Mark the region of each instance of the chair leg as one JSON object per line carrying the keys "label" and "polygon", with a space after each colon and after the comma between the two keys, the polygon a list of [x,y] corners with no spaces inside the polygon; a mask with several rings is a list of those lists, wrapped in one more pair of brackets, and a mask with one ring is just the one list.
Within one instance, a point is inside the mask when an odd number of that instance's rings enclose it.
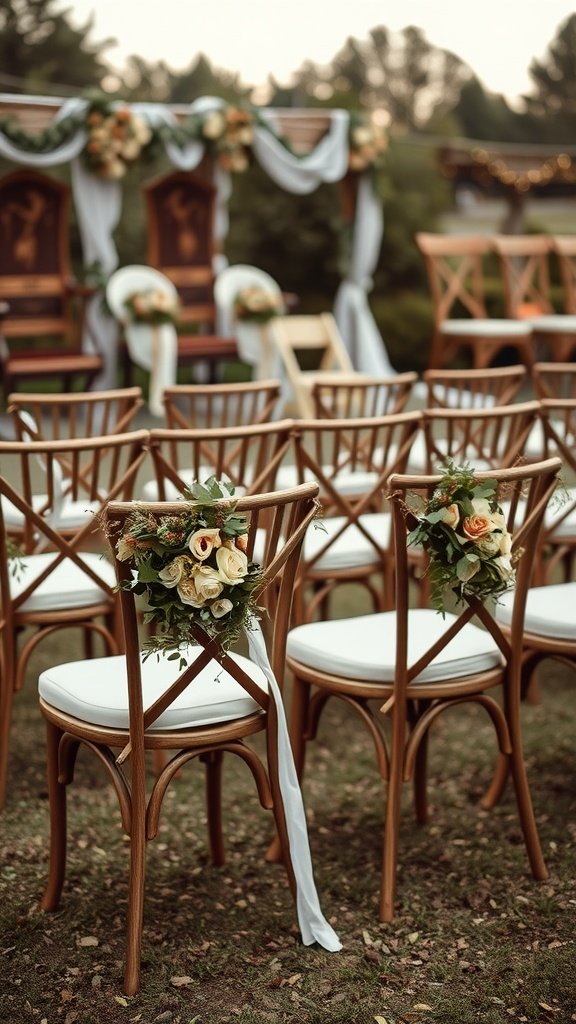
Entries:
{"label": "chair leg", "polygon": [[214,866],[223,866],[226,861],[226,854],[223,840],[221,802],[223,752],[217,750],[201,755],[200,759],[205,765],[207,815],[211,858]]}
{"label": "chair leg", "polygon": [[45,891],[41,903],[41,908],[45,911],[55,911],[58,907],[65,876],[67,844],[67,824],[66,785],[60,781],[59,760],[59,749],[63,732],[59,727],[47,722],[47,763],[50,821],[50,842],[49,875]]}
{"label": "chair leg", "polygon": [[[509,729],[512,752],[510,756],[510,763],[521,825],[532,872],[536,879],[541,880],[548,878],[548,872],[543,856],[532,803],[523,752],[520,717],[520,700],[515,691],[520,689],[519,686],[508,687],[505,692],[506,715]],[[509,689],[513,690],[512,696]]]}
{"label": "chair leg", "polygon": [[509,755],[505,754],[499,752],[493,777],[489,787],[480,801],[480,805],[485,809],[492,809],[500,800],[505,789],[508,777],[510,765]]}
{"label": "chair leg", "polygon": [[144,821],[139,828],[137,824],[133,821],[130,845],[130,867],[126,950],[126,961],[124,979],[124,994],[131,996],[138,993],[140,986],[142,936],[144,896],[146,841],[144,831]]}
{"label": "chair leg", "polygon": [[385,922],[393,921],[396,890],[396,881],[403,777],[405,753],[406,707],[397,707],[393,711],[390,747],[389,774],[387,792],[380,899],[380,921]]}
{"label": "chair leg", "polygon": [[423,736],[418,747],[415,760],[413,784],[414,788],[414,803],[416,820],[418,824],[423,825],[427,823],[429,818],[427,794],[427,771],[428,749],[428,731]]}
{"label": "chair leg", "polygon": [[14,696],[14,690],[11,675],[3,664],[3,678],[0,678],[0,811],[5,807],[7,794],[8,754]]}

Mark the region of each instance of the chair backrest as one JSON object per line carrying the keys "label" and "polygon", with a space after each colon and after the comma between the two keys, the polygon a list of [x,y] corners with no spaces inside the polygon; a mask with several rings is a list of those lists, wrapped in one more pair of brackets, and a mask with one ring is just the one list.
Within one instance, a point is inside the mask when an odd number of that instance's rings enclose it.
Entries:
{"label": "chair backrest", "polygon": [[178,171],[145,183],[144,188],[147,216],[147,259],[150,266],[158,269],[174,284],[180,299],[182,324],[195,324],[213,334],[216,314],[214,298],[214,285],[215,275],[213,267],[215,251],[214,228],[216,189],[209,181],[199,175],[184,171]]}
{"label": "chair backrest", "polygon": [[143,403],[141,389],[137,387],[114,390],[52,394],[13,393],[8,398],[7,412],[11,415],[16,439],[39,441],[82,437],[107,436],[126,432]]}
{"label": "chair backrest", "polygon": [[[261,547],[262,581],[255,593],[256,602],[267,607],[272,635],[270,663],[278,683],[281,687],[285,670],[285,648],[296,573],[301,545],[307,529],[317,512],[317,485],[309,484],[291,490],[241,497],[234,502],[235,513],[246,518],[249,524],[246,553],[249,563],[253,559],[256,542],[265,523],[266,541]],[[120,591],[127,665],[132,770],[144,771],[144,751],[143,734],[211,659],[215,659],[256,701],[262,709],[274,713],[274,703],[269,693],[244,672],[232,656],[222,649],[217,638],[211,638],[200,626],[192,626],[190,643],[204,648],[203,654],[182,672],[177,669],[178,661],[166,660],[166,689],[163,696],[147,709],[143,709],[138,608],[134,591],[126,585],[131,581],[131,566],[117,557],[115,562]],[[112,502],[106,512],[106,527],[113,554],[117,556],[116,543],[135,511],[132,503]],[[139,511],[156,520],[181,516],[194,509],[194,503],[180,501],[175,503],[140,504]],[[230,508],[230,501],[219,501],[224,515]]]}
{"label": "chair backrest", "polygon": [[491,245],[498,258],[504,290],[506,317],[522,319],[554,312],[550,297],[549,257],[551,250],[550,238],[544,235],[499,235],[491,238]]}
{"label": "chair backrest", "polygon": [[[66,561],[72,562],[94,581],[111,597],[114,591],[81,558],[82,551],[97,549],[100,518],[109,501],[119,498],[131,500],[136,478],[147,452],[148,431],[136,431],[109,437],[33,442],[0,442],[0,463],[2,470],[0,481],[0,574],[2,603],[4,616],[21,606],[42,583]],[[35,573],[13,601],[10,594],[7,537],[17,536],[25,566],[26,556],[48,551],[54,555],[39,573]],[[83,512],[74,528],[60,530],[67,504],[76,502]],[[24,567],[23,579],[26,584],[26,572]]]}
{"label": "chair backrest", "polygon": [[411,396],[419,376],[414,372],[407,372],[384,378],[367,377],[363,379],[359,373],[348,379],[343,376],[342,380],[325,381],[317,380],[312,384],[311,395],[314,406],[314,415],[318,418],[351,418],[364,416],[373,417],[402,412]]}
{"label": "chair backrest", "polygon": [[274,413],[280,397],[281,385],[276,379],[232,384],[188,385],[175,385],[164,389],[164,409],[167,428],[172,429],[194,429],[252,425],[268,422],[274,418]]}
{"label": "chair backrest", "polygon": [[150,433],[150,449],[155,469],[159,501],[182,494],[192,481],[204,482],[209,476],[232,483],[239,493],[251,494],[274,489],[276,472],[289,446],[293,420],[283,420],[275,422],[224,428],[178,429],[153,429]]}
{"label": "chair backrest", "polygon": [[73,321],[67,285],[71,274],[69,246],[70,187],[34,170],[18,170],[0,179],[0,299],[9,302],[9,311],[2,328],[6,339],[55,336],[60,339],[70,337]]}
{"label": "chair backrest", "polygon": [[423,427],[427,450],[428,472],[434,472],[449,459],[460,465],[467,462],[481,470],[504,468],[514,465],[523,455],[524,448],[539,415],[540,403],[534,401],[490,408],[466,409],[431,408],[423,411]]}
{"label": "chair backrest", "polygon": [[576,399],[576,366],[575,362],[567,363],[555,362],[551,363],[543,362],[534,363],[532,374],[535,393],[538,399]]}
{"label": "chair backrest", "polygon": [[424,260],[433,306],[434,325],[437,329],[442,322],[453,317],[487,318],[484,294],[484,259],[489,250],[489,240],[482,236],[457,236],[419,232],[415,236],[416,244]]}
{"label": "chair backrest", "polygon": [[[501,507],[507,509],[507,527],[512,536],[511,560],[515,567],[514,606],[510,639],[504,636],[490,603],[483,603],[475,596],[465,596],[463,605],[455,607],[455,618],[448,616],[444,635],[422,652],[415,664],[409,665],[407,659],[411,599],[410,586],[410,550],[407,546],[407,533],[416,526],[417,521],[410,509],[411,495],[415,493],[424,498],[432,493],[440,480],[440,476],[407,476],[393,475],[389,481],[393,520],[394,556],[396,571],[396,668],[394,688],[393,715],[405,715],[398,704],[405,708],[408,687],[411,683],[411,697],[418,697],[417,685],[412,682],[475,615],[492,636],[509,665],[514,661],[517,671],[507,678],[519,696],[523,625],[527,590],[532,579],[543,517],[549,500],[556,486],[561,466],[560,459],[554,458],[527,465],[475,474],[479,482],[488,479],[497,481],[496,497]],[[446,695],[446,681],[438,682],[438,696]],[[431,684],[427,683],[427,694],[430,698]]]}
{"label": "chair backrest", "polygon": [[494,406],[507,405],[513,401],[527,382],[528,378],[526,367],[522,365],[517,366],[464,370],[442,370],[431,369],[423,372],[423,379],[427,388],[426,406],[430,408],[489,408]]}
{"label": "chair backrest", "polygon": [[576,315],[576,235],[552,235],[550,239],[551,248],[557,258],[563,290],[563,297],[564,313]]}
{"label": "chair backrest", "polygon": [[285,313],[283,295],[279,285],[271,275],[256,267],[245,264],[236,264],[224,268],[216,276],[214,286],[214,296],[217,312],[218,331],[223,334],[234,334],[236,325],[235,301],[239,292],[246,288],[257,288],[273,296],[278,302],[281,309]]}
{"label": "chair backrest", "polygon": [[340,373],[353,374],[354,368],[339,331],[334,316],[330,313],[282,316],[270,320],[270,334],[284,369],[287,381],[292,390],[296,407],[300,415],[310,417],[314,414],[310,390],[314,382]]}

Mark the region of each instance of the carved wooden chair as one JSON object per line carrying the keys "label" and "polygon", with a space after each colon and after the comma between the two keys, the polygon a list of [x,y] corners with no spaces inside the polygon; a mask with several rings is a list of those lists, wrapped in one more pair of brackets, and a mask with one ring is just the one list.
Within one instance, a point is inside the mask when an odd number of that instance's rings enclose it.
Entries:
{"label": "carved wooden chair", "polygon": [[419,232],[415,237],[416,244],[424,259],[433,307],[434,331],[429,364],[431,369],[449,365],[459,351],[463,350],[469,355],[474,369],[483,369],[489,366],[497,355],[507,349],[515,349],[521,362],[529,368],[533,362],[533,343],[530,325],[514,319],[490,318],[487,313],[484,291],[484,261],[490,249],[490,240],[483,236],[452,236]]}
{"label": "carved wooden chair", "polygon": [[218,364],[238,360],[237,342],[234,336],[221,336],[216,329],[216,306],[214,296],[215,271],[214,266],[215,249],[214,228],[216,189],[210,180],[200,174],[178,171],[145,183],[144,192],[147,215],[147,262],[171,280],[178,292],[181,304],[181,328],[178,339],[178,365],[196,365],[200,362],[208,365],[211,383],[215,381]]}
{"label": "carved wooden chair", "polygon": [[[18,170],[0,179],[0,365],[1,385],[5,395],[30,381],[49,380],[69,391],[78,381],[88,388],[103,368],[103,360],[95,338],[87,334],[88,326],[85,316],[86,301],[94,294],[93,289],[76,283],[72,279],[69,245],[70,217],[70,191],[68,187],[43,174],[30,170]],[[90,349],[82,347],[85,340],[90,341]]]}
{"label": "carved wooden chair", "polygon": [[273,420],[280,399],[281,383],[273,379],[228,384],[194,385],[178,385],[164,389],[164,406],[166,425],[169,429],[193,429],[237,426],[264,423]]}
{"label": "carved wooden chair", "polygon": [[4,806],[12,705],[15,692],[22,688],[31,655],[43,640],[57,631],[73,628],[83,632],[87,657],[92,651],[92,637],[100,636],[108,652],[117,652],[119,641],[114,569],[103,556],[99,517],[110,499],[131,497],[135,479],[146,454],[148,431],[139,431],[107,437],[51,441],[0,442],[0,595],[1,609],[0,628],[1,688],[0,711],[0,806]]}
{"label": "carved wooden chair", "polygon": [[[66,664],[43,671],[39,681],[40,707],[48,726],[48,770],[51,828],[50,874],[41,906],[46,911],[58,909],[65,873],[66,847],[66,797],[79,744],[86,745],[106,767],[118,797],[122,824],[129,846],[127,931],[124,992],[132,996],[139,990],[146,846],[157,835],[163,799],[173,778],[197,758],[205,766],[207,783],[208,836],[213,864],[225,863],[220,806],[222,764],[225,753],[239,756],[252,771],[262,807],[273,811],[290,887],[295,899],[302,938],[306,945],[316,941],[335,951],[341,946],[305,887],[307,843],[306,826],[288,740],[278,688],[285,672],[285,647],[293,587],[300,546],[316,510],[316,487],[310,484],[294,490],[239,499],[236,511],[250,519],[247,555],[251,559],[261,517],[272,522],[261,564],[265,579],[259,591],[273,592],[270,656],[268,663],[260,633],[248,632],[250,658],[226,651],[199,626],[192,626],[185,671],[178,670],[178,659],[142,659],[134,592],[129,588],[120,590],[126,656],[88,661],[73,673]],[[148,792],[144,767],[146,750],[169,752],[170,758]],[[113,503],[106,514],[113,543],[134,510],[131,504]],[[177,516],[189,507],[186,502],[143,506],[151,517]],[[250,744],[250,737],[264,733],[266,755],[259,756]],[[125,584],[132,578],[129,566],[116,560],[117,579]],[[307,880],[317,898],[310,870]]]}
{"label": "carved wooden chair", "polygon": [[286,387],[286,412],[293,405],[295,414],[308,418],[314,417],[314,407],[311,395],[311,389],[315,382],[338,379],[342,373],[349,377],[355,372],[332,313],[320,314],[280,316],[270,321],[270,333],[280,364]]}
{"label": "carved wooden chair", "polygon": [[550,237],[543,235],[530,235],[514,236],[502,235],[492,238],[492,246],[499,260],[504,288],[507,315],[523,320],[531,325],[537,352],[543,346],[554,360],[563,361],[569,359],[576,350],[576,316],[572,313],[557,313],[551,300],[549,260],[552,249]]}
{"label": "carved wooden chair", "polygon": [[[287,665],[294,676],[290,722],[290,730],[296,766],[302,778],[306,745],[315,739],[324,707],[332,696],[344,701],[366,726],[375,746],[378,770],[387,790],[382,867],[380,885],[380,920],[389,921],[394,917],[402,783],[412,781],[417,821],[424,824],[428,818],[426,786],[427,748],[431,727],[443,711],[469,701],[486,710],[495,726],[499,751],[512,773],[520,820],[532,873],[537,880],[547,878],[531,800],[522,747],[520,704],[524,603],[531,576],[545,505],[556,484],[561,460],[555,460],[477,475],[494,479],[510,504],[508,527],[513,536],[514,550],[522,553],[517,565],[510,636],[505,635],[490,606],[470,597],[459,614],[446,613],[445,618],[432,609],[410,607],[410,571],[407,533],[414,523],[405,506],[410,492],[430,493],[439,477],[393,476],[389,479],[396,571],[395,610],[355,617],[302,624],[288,632]],[[373,700],[382,706],[383,718],[374,709]]]}
{"label": "carved wooden chair", "polygon": [[311,394],[315,418],[355,418],[363,416],[373,417],[397,413],[403,411],[411,397],[419,376],[413,372],[406,372],[389,377],[378,378],[353,374],[349,379],[343,374],[341,378],[328,381],[318,380],[312,384]]}

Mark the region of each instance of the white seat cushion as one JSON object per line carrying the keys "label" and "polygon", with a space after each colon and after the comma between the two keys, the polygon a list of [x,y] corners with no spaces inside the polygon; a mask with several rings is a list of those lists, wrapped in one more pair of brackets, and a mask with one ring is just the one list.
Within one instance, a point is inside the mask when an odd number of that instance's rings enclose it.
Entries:
{"label": "white seat cushion", "polygon": [[[314,571],[322,571],[327,572],[359,568],[373,564],[378,560],[378,555],[374,547],[355,524],[347,527],[313,566]],[[318,520],[325,529],[312,525],[308,528],[304,542],[303,558],[306,562],[312,560],[317,554],[348,520],[346,516],[335,516]],[[388,513],[361,514],[359,521],[380,546],[386,548],[390,542],[391,518]]]}
{"label": "white seat cushion", "polygon": [[[99,603],[107,598],[106,593],[86,574],[70,560],[66,559],[60,563],[19,608],[23,612],[53,611],[84,607]],[[22,569],[17,577],[10,576],[10,590],[13,598],[18,597],[43,570],[55,560],[56,555],[52,551],[35,555],[24,555],[22,559]],[[115,570],[112,564],[96,553],[83,553],[81,559],[104,583],[113,588],[116,584]]]}
{"label": "white seat cushion", "polygon": [[[375,486],[378,481],[379,475],[376,471],[361,470],[349,471],[341,470],[336,473],[332,466],[323,466],[322,471],[324,475],[331,483],[336,491],[343,495],[362,495]],[[299,483],[297,467],[293,465],[286,465],[280,467],[276,476],[275,489],[279,490],[293,488]],[[303,482],[314,482],[316,477],[310,469],[305,468]],[[373,458],[377,461],[376,452]]]}
{"label": "white seat cushion", "polygon": [[[576,641],[576,582],[565,583],[529,589],[525,617],[525,631],[547,637]],[[512,615],[513,593],[507,592],[499,598],[496,608],[496,616],[499,622],[510,626]]]}
{"label": "white seat cushion", "polygon": [[512,338],[517,337],[525,337],[531,335],[531,323],[527,321],[519,321],[508,319],[490,318],[445,320],[440,325],[441,332],[450,335],[481,336],[494,337],[503,336]]}
{"label": "white seat cushion", "polygon": [[[39,694],[49,704],[83,721],[110,728],[128,729],[128,689],[125,657],[121,655],[63,664],[45,670],[39,677]],[[212,724],[248,716],[259,710],[259,705],[217,662],[211,661],[157,720],[151,731],[181,729]],[[142,662],[142,688],[144,709],[151,706],[176,676],[173,662],[152,655]],[[250,659],[231,653],[232,658],[267,692],[268,687],[265,675]],[[189,664],[201,653],[202,647],[190,647],[188,653]]]}
{"label": "white seat cushion", "polygon": [[[289,632],[286,654],[307,666],[336,676],[380,683],[388,683],[394,681],[396,666],[396,612],[384,612],[353,618],[310,623],[299,626]],[[461,677],[489,670],[504,663],[501,653],[488,633],[472,624],[467,624],[437,657],[417,677],[417,683],[429,683]],[[447,613],[444,620],[438,612],[426,609],[410,610],[408,664],[413,664],[449,628],[455,617]]]}
{"label": "white seat cushion", "polygon": [[554,539],[565,538],[571,538],[576,536],[576,487],[566,488],[565,495],[566,500],[562,501],[562,492],[560,492],[560,499],[558,502],[552,501],[547,508],[545,515],[545,528],[552,530]]}
{"label": "white seat cushion", "polygon": [[[91,516],[98,512],[101,506],[100,502],[90,502],[86,499],[74,500],[65,499],[57,517],[53,520],[50,514],[45,518],[55,530],[69,531],[81,528]],[[24,517],[20,510],[4,497],[2,497],[2,506],[5,523],[8,529],[21,529],[24,521]],[[37,513],[41,514],[46,505],[47,499],[46,495],[39,494],[32,497],[32,506]]]}
{"label": "white seat cushion", "polygon": [[554,333],[560,333],[565,332],[572,333],[576,333],[576,315],[566,314],[548,314],[529,318],[529,323],[534,331],[538,331]]}

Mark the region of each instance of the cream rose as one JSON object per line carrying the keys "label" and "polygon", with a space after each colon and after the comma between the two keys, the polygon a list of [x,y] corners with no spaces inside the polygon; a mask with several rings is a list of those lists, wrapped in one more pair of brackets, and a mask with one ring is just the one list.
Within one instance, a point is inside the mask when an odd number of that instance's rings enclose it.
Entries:
{"label": "cream rose", "polygon": [[194,564],[191,558],[185,555],[179,555],[158,572],[158,576],[162,583],[169,589],[176,588],[189,573]]}
{"label": "cream rose", "polygon": [[213,111],[205,119],[202,126],[202,133],[204,137],[213,140],[219,138],[224,132],[226,125],[226,121],[224,115],[221,111]]}
{"label": "cream rose", "polygon": [[214,618],[219,619],[230,613],[233,608],[233,604],[229,599],[223,598],[219,598],[210,605],[210,610]]}
{"label": "cream rose", "polygon": [[500,540],[498,536],[493,533],[489,533],[480,538],[476,543],[476,549],[486,556],[490,557],[500,553]]}
{"label": "cream rose", "polygon": [[500,537],[499,546],[499,550],[501,555],[509,555],[511,551],[512,543],[512,538],[510,534],[505,530]]}
{"label": "cream rose", "polygon": [[177,587],[177,592],[179,597],[183,604],[196,608],[200,608],[204,606],[205,601],[199,596],[196,584],[196,576],[190,575],[180,581]]}
{"label": "cream rose", "polygon": [[242,582],[248,570],[248,562],[245,553],[235,547],[231,548],[221,546],[216,553],[216,557],[220,579],[226,584],[231,585],[235,585]]}
{"label": "cream rose", "polygon": [[197,596],[204,604],[212,601],[219,597],[223,589],[223,584],[216,570],[208,566],[203,565],[196,569],[193,575]]}
{"label": "cream rose", "polygon": [[219,529],[215,528],[204,528],[196,531],[189,539],[188,546],[194,557],[200,561],[206,560],[214,550],[220,547],[222,542]]}
{"label": "cream rose", "polygon": [[456,529],[460,520],[460,512],[457,503],[453,503],[444,509],[443,520],[441,521],[453,529]]}

